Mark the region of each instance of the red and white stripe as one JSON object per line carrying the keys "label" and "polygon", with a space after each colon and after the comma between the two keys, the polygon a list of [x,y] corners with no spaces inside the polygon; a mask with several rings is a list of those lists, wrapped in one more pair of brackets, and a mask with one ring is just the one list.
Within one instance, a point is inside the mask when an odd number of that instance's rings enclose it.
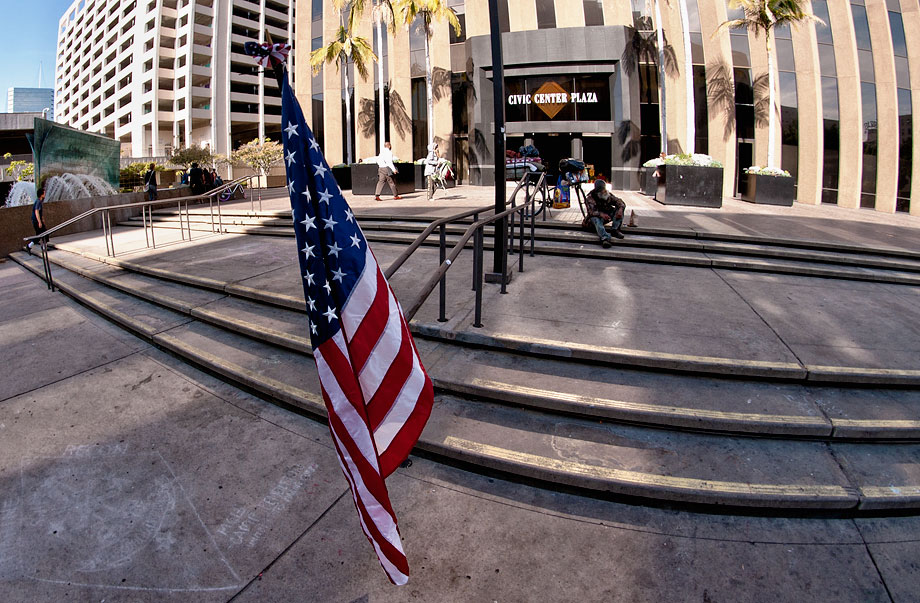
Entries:
{"label": "red and white stripe", "polygon": [[342,329],[314,351],[330,425],[343,470],[349,482],[364,532],[374,547],[382,566],[394,584],[405,584],[408,579],[408,563],[402,548],[396,518],[390,503],[384,480],[406,458],[419,437],[430,414],[433,401],[433,386],[421,363],[406,321],[396,300],[369,247],[364,270],[340,313]]}

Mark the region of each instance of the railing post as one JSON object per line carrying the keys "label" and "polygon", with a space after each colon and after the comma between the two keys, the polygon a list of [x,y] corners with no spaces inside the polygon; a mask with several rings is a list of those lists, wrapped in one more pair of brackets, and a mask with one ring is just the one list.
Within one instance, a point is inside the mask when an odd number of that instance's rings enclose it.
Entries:
{"label": "railing post", "polygon": [[142,205],[142,220],[144,229],[145,237],[145,244],[148,249],[150,245],[149,235],[147,227],[146,206]]}
{"label": "railing post", "polygon": [[[502,253],[501,256],[501,294],[507,294],[508,270],[508,262],[507,253]],[[506,230],[502,234],[502,239],[506,241],[510,238],[511,243],[513,244],[513,238],[509,237],[509,232]],[[499,222],[502,228],[506,228],[507,222],[502,218]],[[495,240],[499,240],[497,236]]]}
{"label": "railing post", "polygon": [[523,209],[520,217],[519,234],[519,272],[524,272],[524,222]]}
{"label": "railing post", "polygon": [[[446,271],[440,278],[439,290],[439,322],[446,322]],[[446,257],[446,226],[443,222],[439,228],[440,250],[439,258],[440,256],[439,267],[444,264]]]}
{"label": "railing post", "polygon": [[53,280],[51,273],[50,261],[48,257],[47,244],[47,240],[43,238],[44,239],[40,239],[40,243],[42,251],[42,255],[43,267],[45,275],[47,288],[53,292],[55,291]]}
{"label": "railing post", "polygon": [[[472,289],[474,292],[476,289],[476,263],[479,258],[475,253],[475,241],[474,244],[473,268]],[[478,213],[473,213],[473,223],[478,222]]]}
{"label": "railing post", "polygon": [[213,212],[214,194],[208,196],[209,203],[210,221],[211,229],[214,234],[214,210]]}
{"label": "railing post", "polygon": [[112,226],[111,221],[111,215],[109,211],[105,211],[105,218],[108,225],[108,231],[109,237],[111,244],[111,257],[115,257],[114,240],[114,235]]}
{"label": "railing post", "polygon": [[182,238],[183,242],[185,239],[185,233],[183,228],[182,219],[181,205],[181,201],[177,202],[178,211],[178,215],[180,228],[180,234]]}
{"label": "railing post", "polygon": [[475,231],[474,238],[474,286],[475,294],[474,327],[479,329],[483,326],[481,321],[482,311],[483,267],[483,228],[481,227]]}
{"label": "railing post", "polygon": [[[533,257],[534,255],[535,221],[535,203],[536,191],[535,189],[534,198],[531,208],[530,217],[530,256]],[[545,194],[541,191],[541,201],[545,201]],[[545,187],[545,180],[543,185]]]}
{"label": "railing post", "polygon": [[108,231],[107,219],[108,211],[103,211],[101,218],[103,233],[104,241],[105,239],[107,257],[111,257],[112,255],[109,242]]}

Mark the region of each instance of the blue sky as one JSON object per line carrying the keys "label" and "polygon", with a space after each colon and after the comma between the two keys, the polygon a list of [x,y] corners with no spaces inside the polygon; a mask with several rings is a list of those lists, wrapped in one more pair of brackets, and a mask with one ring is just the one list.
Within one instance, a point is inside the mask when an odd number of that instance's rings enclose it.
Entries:
{"label": "blue sky", "polygon": [[58,21],[74,0],[0,0],[0,48],[0,112],[6,111],[6,92],[9,87],[36,87],[38,83],[39,64],[43,64],[42,87],[53,87]]}

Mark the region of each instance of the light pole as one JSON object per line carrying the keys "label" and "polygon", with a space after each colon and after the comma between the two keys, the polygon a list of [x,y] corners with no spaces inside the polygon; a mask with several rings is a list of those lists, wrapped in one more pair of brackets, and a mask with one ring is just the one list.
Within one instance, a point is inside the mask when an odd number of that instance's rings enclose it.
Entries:
{"label": "light pole", "polygon": [[[489,0],[489,7],[492,59],[493,84],[494,126],[495,213],[499,213],[505,210],[506,193],[505,174],[505,122],[504,99],[503,64],[501,34],[499,21],[498,0]],[[503,218],[494,224],[494,242],[493,273],[485,275],[487,282],[502,282],[503,264],[506,253],[507,218]],[[510,282],[510,272],[506,278]]]}

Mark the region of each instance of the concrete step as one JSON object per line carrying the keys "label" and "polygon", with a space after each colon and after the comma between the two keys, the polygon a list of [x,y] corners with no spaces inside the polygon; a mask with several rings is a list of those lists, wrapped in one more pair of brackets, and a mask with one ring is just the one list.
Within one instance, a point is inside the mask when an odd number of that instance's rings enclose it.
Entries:
{"label": "concrete step", "polygon": [[[867,440],[920,439],[920,421],[909,419],[890,420],[882,417],[916,416],[920,402],[917,392],[898,389],[858,390],[656,373],[611,366],[573,362],[494,349],[471,348],[418,338],[417,344],[436,386],[446,392],[554,412],[650,426],[781,437]],[[302,310],[285,309],[254,300],[230,296],[113,267],[65,251],[53,250],[49,258],[58,266],[134,296],[252,338],[306,354],[311,353]]]}
{"label": "concrete step", "polygon": [[[920,385],[920,372],[909,357],[896,366],[882,361],[864,365],[840,364],[817,357],[815,361],[802,363],[779,341],[780,349],[749,350],[749,355],[734,355],[736,350],[717,347],[689,354],[684,351],[685,346],[676,341],[666,345],[661,340],[651,347],[635,347],[640,341],[619,347],[575,341],[532,336],[533,323],[525,318],[513,322],[515,330],[498,333],[469,328],[463,321],[472,308],[471,293],[458,283],[459,273],[450,271],[452,299],[449,315],[453,316],[452,322],[445,324],[435,322],[423,311],[413,321],[411,327],[415,334],[438,340],[499,350],[513,350],[520,353],[599,363],[612,366],[684,372],[699,374],[790,381],[805,381],[915,387]],[[227,269],[217,266],[211,273],[214,277],[202,275],[200,260],[194,270],[187,268],[184,262],[151,262],[102,256],[81,251],[79,246],[63,243],[58,248],[84,254],[89,258],[155,277],[187,284],[299,311],[303,309],[303,300],[297,277],[285,271],[275,271],[266,278],[226,281]],[[401,250],[399,246],[378,246],[376,252],[394,256]],[[746,338],[776,337],[765,330],[760,336],[750,333]],[[545,261],[542,270],[552,272],[550,262]],[[504,303],[502,295],[488,304]],[[554,270],[569,271],[565,266],[557,266]],[[417,279],[418,275],[410,270],[407,275]],[[396,274],[397,290],[401,273]],[[410,281],[412,287],[418,286],[415,281]],[[564,278],[557,275],[546,278]]]}
{"label": "concrete step", "polygon": [[[610,495],[669,503],[687,503],[749,509],[770,509],[775,513],[810,510],[862,512],[883,509],[915,510],[920,507],[920,446],[913,444],[882,445],[846,444],[737,437],[651,429],[574,417],[562,418],[533,410],[498,406],[475,399],[439,394],[430,420],[417,448],[448,462],[459,462],[556,487],[561,486]],[[309,360],[301,353],[271,345],[156,306],[73,273],[63,273],[56,279],[62,291],[155,344],[244,388],[257,391],[269,399],[319,417],[325,415],[315,371],[302,369]],[[16,253],[13,258],[40,277],[42,268],[36,258]]]}
{"label": "concrete step", "polygon": [[[538,231],[535,253],[573,257],[605,258],[617,260],[751,271],[909,285],[920,285],[920,261],[906,258],[882,257],[871,254],[860,255],[854,252],[840,253],[828,251],[802,250],[759,244],[726,243],[685,238],[667,238],[656,236],[629,236],[608,249],[601,248],[592,234],[571,229],[554,228],[548,232]],[[424,228],[424,223],[393,222],[361,223],[368,241],[409,245]],[[223,222],[223,232],[230,233],[290,237],[294,236],[290,220],[272,219],[267,223],[249,222],[238,223]],[[461,226],[449,226],[447,244],[451,248],[467,228]],[[167,217],[157,223],[157,228],[180,229],[178,217]],[[211,231],[210,222],[192,223],[191,228],[197,231]],[[143,225],[140,217],[118,225],[139,227]],[[437,232],[426,240],[425,245],[439,245]],[[493,248],[487,237],[486,249]],[[525,247],[529,235],[525,227]]]}

